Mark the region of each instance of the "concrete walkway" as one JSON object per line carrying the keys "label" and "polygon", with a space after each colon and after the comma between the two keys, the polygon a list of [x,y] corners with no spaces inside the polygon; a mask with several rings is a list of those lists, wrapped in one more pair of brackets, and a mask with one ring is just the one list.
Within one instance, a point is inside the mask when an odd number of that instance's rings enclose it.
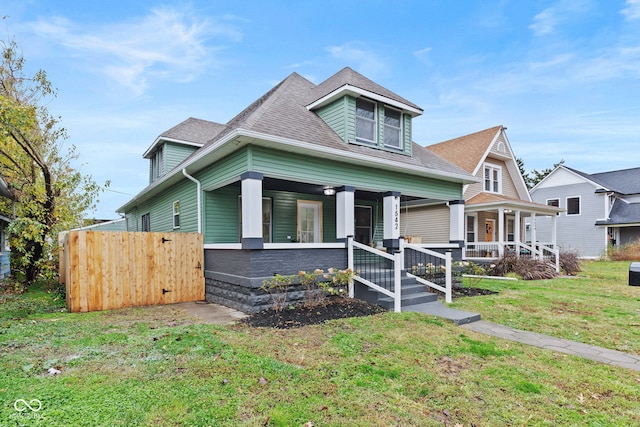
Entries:
{"label": "concrete walkway", "polygon": [[190,302],[178,303],[171,305],[175,308],[183,310],[191,315],[201,319],[204,323],[215,324],[230,324],[247,316],[245,313],[218,304],[210,303],[203,301],[198,301],[194,302]]}
{"label": "concrete walkway", "polygon": [[565,339],[557,338],[541,334],[516,329],[502,325],[481,320],[476,322],[461,325],[462,328],[489,335],[562,353],[578,356],[599,362],[632,370],[640,371],[640,356],[594,346]]}

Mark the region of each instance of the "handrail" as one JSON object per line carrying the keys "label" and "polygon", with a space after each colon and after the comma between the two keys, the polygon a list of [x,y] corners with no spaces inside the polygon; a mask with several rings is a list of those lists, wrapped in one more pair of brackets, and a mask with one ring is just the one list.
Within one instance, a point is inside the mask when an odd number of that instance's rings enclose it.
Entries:
{"label": "handrail", "polygon": [[[353,279],[365,285],[394,299],[394,312],[401,312],[401,273],[403,262],[402,263],[403,252],[401,251],[392,255],[387,253],[354,241],[350,236],[347,243],[348,249],[348,266],[353,272]],[[386,289],[361,276],[361,273],[355,263],[354,249],[359,249],[383,258],[392,262],[393,268],[393,290]],[[353,282],[350,282],[348,291],[350,298],[354,296]],[[377,275],[372,270],[372,275]]]}
{"label": "handrail", "polygon": [[448,251],[444,254],[424,248],[414,244],[405,244],[405,248],[408,249],[417,251],[433,257],[443,259],[445,262],[445,285],[444,287],[431,281],[425,279],[417,275],[407,272],[407,275],[416,278],[417,281],[429,287],[439,290],[445,294],[445,300],[448,304],[452,302],[452,256],[450,251]]}

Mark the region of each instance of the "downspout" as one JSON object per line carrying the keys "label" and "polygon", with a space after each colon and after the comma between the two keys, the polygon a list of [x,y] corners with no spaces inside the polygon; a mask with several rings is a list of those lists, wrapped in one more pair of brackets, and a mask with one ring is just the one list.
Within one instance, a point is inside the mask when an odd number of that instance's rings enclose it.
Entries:
{"label": "downspout", "polygon": [[202,233],[202,213],[201,190],[201,183],[193,177],[188,174],[185,167],[184,169],[183,167],[182,172],[185,177],[197,184],[197,219],[198,217],[197,225],[198,233]]}

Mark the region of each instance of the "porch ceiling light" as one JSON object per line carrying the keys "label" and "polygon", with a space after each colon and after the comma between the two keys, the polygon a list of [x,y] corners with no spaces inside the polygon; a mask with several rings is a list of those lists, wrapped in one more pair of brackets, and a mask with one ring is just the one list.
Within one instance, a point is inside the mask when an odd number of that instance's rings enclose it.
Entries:
{"label": "porch ceiling light", "polygon": [[333,187],[327,187],[326,189],[325,187],[323,191],[325,196],[331,196],[335,195],[336,191]]}

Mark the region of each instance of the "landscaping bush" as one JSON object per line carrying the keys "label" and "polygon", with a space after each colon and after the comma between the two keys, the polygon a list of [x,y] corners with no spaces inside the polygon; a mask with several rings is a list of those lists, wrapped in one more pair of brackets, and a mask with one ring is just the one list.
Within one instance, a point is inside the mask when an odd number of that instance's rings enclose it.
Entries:
{"label": "landscaping bush", "polygon": [[564,251],[559,253],[559,265],[561,270],[565,272],[566,275],[574,275],[581,270],[580,262],[577,251]]}
{"label": "landscaping bush", "polygon": [[519,257],[513,254],[506,254],[496,262],[491,270],[491,274],[497,276],[504,276],[510,273],[514,273],[526,280],[538,280],[555,278],[558,275],[554,266],[544,260],[538,260],[528,257]]}
{"label": "landscaping bush", "polygon": [[640,239],[635,242],[616,247],[614,246],[609,246],[607,253],[609,259],[616,261],[640,261]]}

